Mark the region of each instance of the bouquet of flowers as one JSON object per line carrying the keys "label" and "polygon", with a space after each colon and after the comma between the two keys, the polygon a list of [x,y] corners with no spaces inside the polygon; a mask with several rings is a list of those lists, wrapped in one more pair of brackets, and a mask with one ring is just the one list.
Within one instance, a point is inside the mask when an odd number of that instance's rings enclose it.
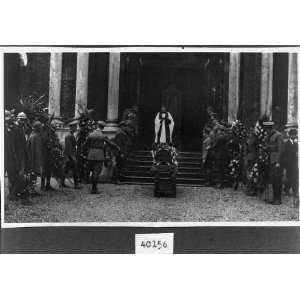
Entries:
{"label": "bouquet of flowers", "polygon": [[268,148],[266,142],[267,137],[267,133],[264,129],[260,124],[261,123],[257,122],[255,128],[255,135],[257,136],[258,140],[258,155],[256,160],[254,163],[249,175],[251,181],[256,184],[258,183],[267,171],[269,159],[269,155]]}
{"label": "bouquet of flowers", "polygon": [[235,179],[239,176],[241,164],[240,161],[240,159],[235,159],[237,158],[233,159],[232,159],[229,164],[229,173],[232,178]]}
{"label": "bouquet of flowers", "polygon": [[267,133],[258,121],[255,126],[255,134],[257,137],[260,143],[265,143],[267,137]]}
{"label": "bouquet of flowers", "polygon": [[246,137],[246,129],[244,125],[241,121],[237,120],[234,123],[233,121],[232,128],[232,133],[236,136],[241,140],[245,139]]}

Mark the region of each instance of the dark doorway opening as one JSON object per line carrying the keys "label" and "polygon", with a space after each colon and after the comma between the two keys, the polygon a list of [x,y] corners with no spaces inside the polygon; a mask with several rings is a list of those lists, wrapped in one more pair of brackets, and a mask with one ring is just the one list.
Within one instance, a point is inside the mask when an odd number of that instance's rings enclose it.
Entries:
{"label": "dark doorway opening", "polygon": [[139,128],[138,147],[141,149],[150,149],[154,139],[154,119],[161,106],[163,94],[170,84],[174,84],[181,95],[181,106],[182,110],[181,117],[182,122],[181,131],[181,151],[197,151],[201,150],[202,144],[202,130],[207,120],[206,108],[210,105],[215,107],[221,118],[227,107],[226,85],[227,55],[223,53],[155,53],[123,53],[121,59],[120,98],[120,109],[123,110],[131,105],[138,104],[139,108]]}

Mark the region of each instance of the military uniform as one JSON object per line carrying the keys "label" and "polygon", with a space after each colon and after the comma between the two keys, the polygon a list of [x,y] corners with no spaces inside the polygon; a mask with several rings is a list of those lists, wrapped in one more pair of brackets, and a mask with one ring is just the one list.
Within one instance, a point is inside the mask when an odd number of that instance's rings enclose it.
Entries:
{"label": "military uniform", "polygon": [[276,205],[281,204],[282,181],[282,167],[281,163],[284,146],[284,142],[281,133],[274,129],[272,129],[271,133],[268,140],[268,148],[270,152],[270,177],[272,185],[273,191],[273,199],[271,203]]}
{"label": "military uniform", "polygon": [[91,177],[92,185],[92,193],[97,193],[97,183],[103,167],[103,164],[105,160],[105,155],[106,139],[102,132],[100,128],[96,129],[88,135],[86,143],[87,148],[89,149],[87,159],[89,163],[89,169],[92,173]]}
{"label": "military uniform", "polygon": [[288,182],[287,183],[287,189],[292,188],[294,195],[297,195],[298,191],[299,181],[299,176],[298,155],[298,142],[292,139],[287,140],[285,143],[283,159],[283,166],[286,170],[286,174]]}

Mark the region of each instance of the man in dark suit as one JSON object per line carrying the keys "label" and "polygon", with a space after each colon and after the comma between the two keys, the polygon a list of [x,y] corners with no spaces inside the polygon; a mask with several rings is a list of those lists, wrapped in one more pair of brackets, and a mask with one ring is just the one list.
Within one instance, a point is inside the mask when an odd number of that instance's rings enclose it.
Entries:
{"label": "man in dark suit", "polygon": [[288,133],[289,138],[285,143],[283,159],[283,166],[285,170],[287,179],[287,182],[286,189],[288,193],[291,187],[292,189],[294,198],[298,196],[299,177],[298,154],[298,148],[297,129],[293,128],[291,128]]}
{"label": "man in dark suit", "polygon": [[281,161],[284,148],[284,144],[283,137],[279,131],[274,128],[274,122],[263,122],[263,125],[267,132],[268,136],[267,138],[268,148],[270,155],[270,177],[272,185],[273,191],[273,199],[267,202],[273,205],[281,205],[282,181],[282,166]]}
{"label": "man in dark suit", "polygon": [[[74,135],[76,131],[78,122],[79,121],[75,120],[69,123],[69,129],[70,127],[69,133],[65,136],[65,140],[64,155],[66,159],[65,173],[67,174],[70,170],[72,171],[74,183],[74,187],[75,189],[79,189],[80,188],[78,182],[78,170],[76,156],[77,158],[77,146],[76,139]],[[64,182],[62,185],[65,186]]]}

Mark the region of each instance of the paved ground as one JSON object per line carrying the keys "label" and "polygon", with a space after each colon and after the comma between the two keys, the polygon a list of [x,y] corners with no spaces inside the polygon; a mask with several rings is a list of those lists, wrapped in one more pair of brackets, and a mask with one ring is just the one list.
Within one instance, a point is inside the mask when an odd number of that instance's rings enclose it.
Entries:
{"label": "paved ground", "polygon": [[75,190],[71,188],[49,192],[43,192],[43,196],[33,198],[34,206],[23,206],[18,203],[10,202],[9,207],[5,212],[5,222],[119,222],[123,221],[138,222],[177,221],[197,222],[202,221],[291,221],[299,220],[298,208],[293,208],[292,197],[284,197],[282,206],[268,205],[254,197],[245,196],[243,192],[230,189],[219,190],[214,188],[204,187],[188,187],[178,186],[177,193],[177,198],[153,198],[153,186],[123,185],[104,184],[99,186],[100,194],[92,196],[89,192],[89,186],[85,186],[80,190]]}

